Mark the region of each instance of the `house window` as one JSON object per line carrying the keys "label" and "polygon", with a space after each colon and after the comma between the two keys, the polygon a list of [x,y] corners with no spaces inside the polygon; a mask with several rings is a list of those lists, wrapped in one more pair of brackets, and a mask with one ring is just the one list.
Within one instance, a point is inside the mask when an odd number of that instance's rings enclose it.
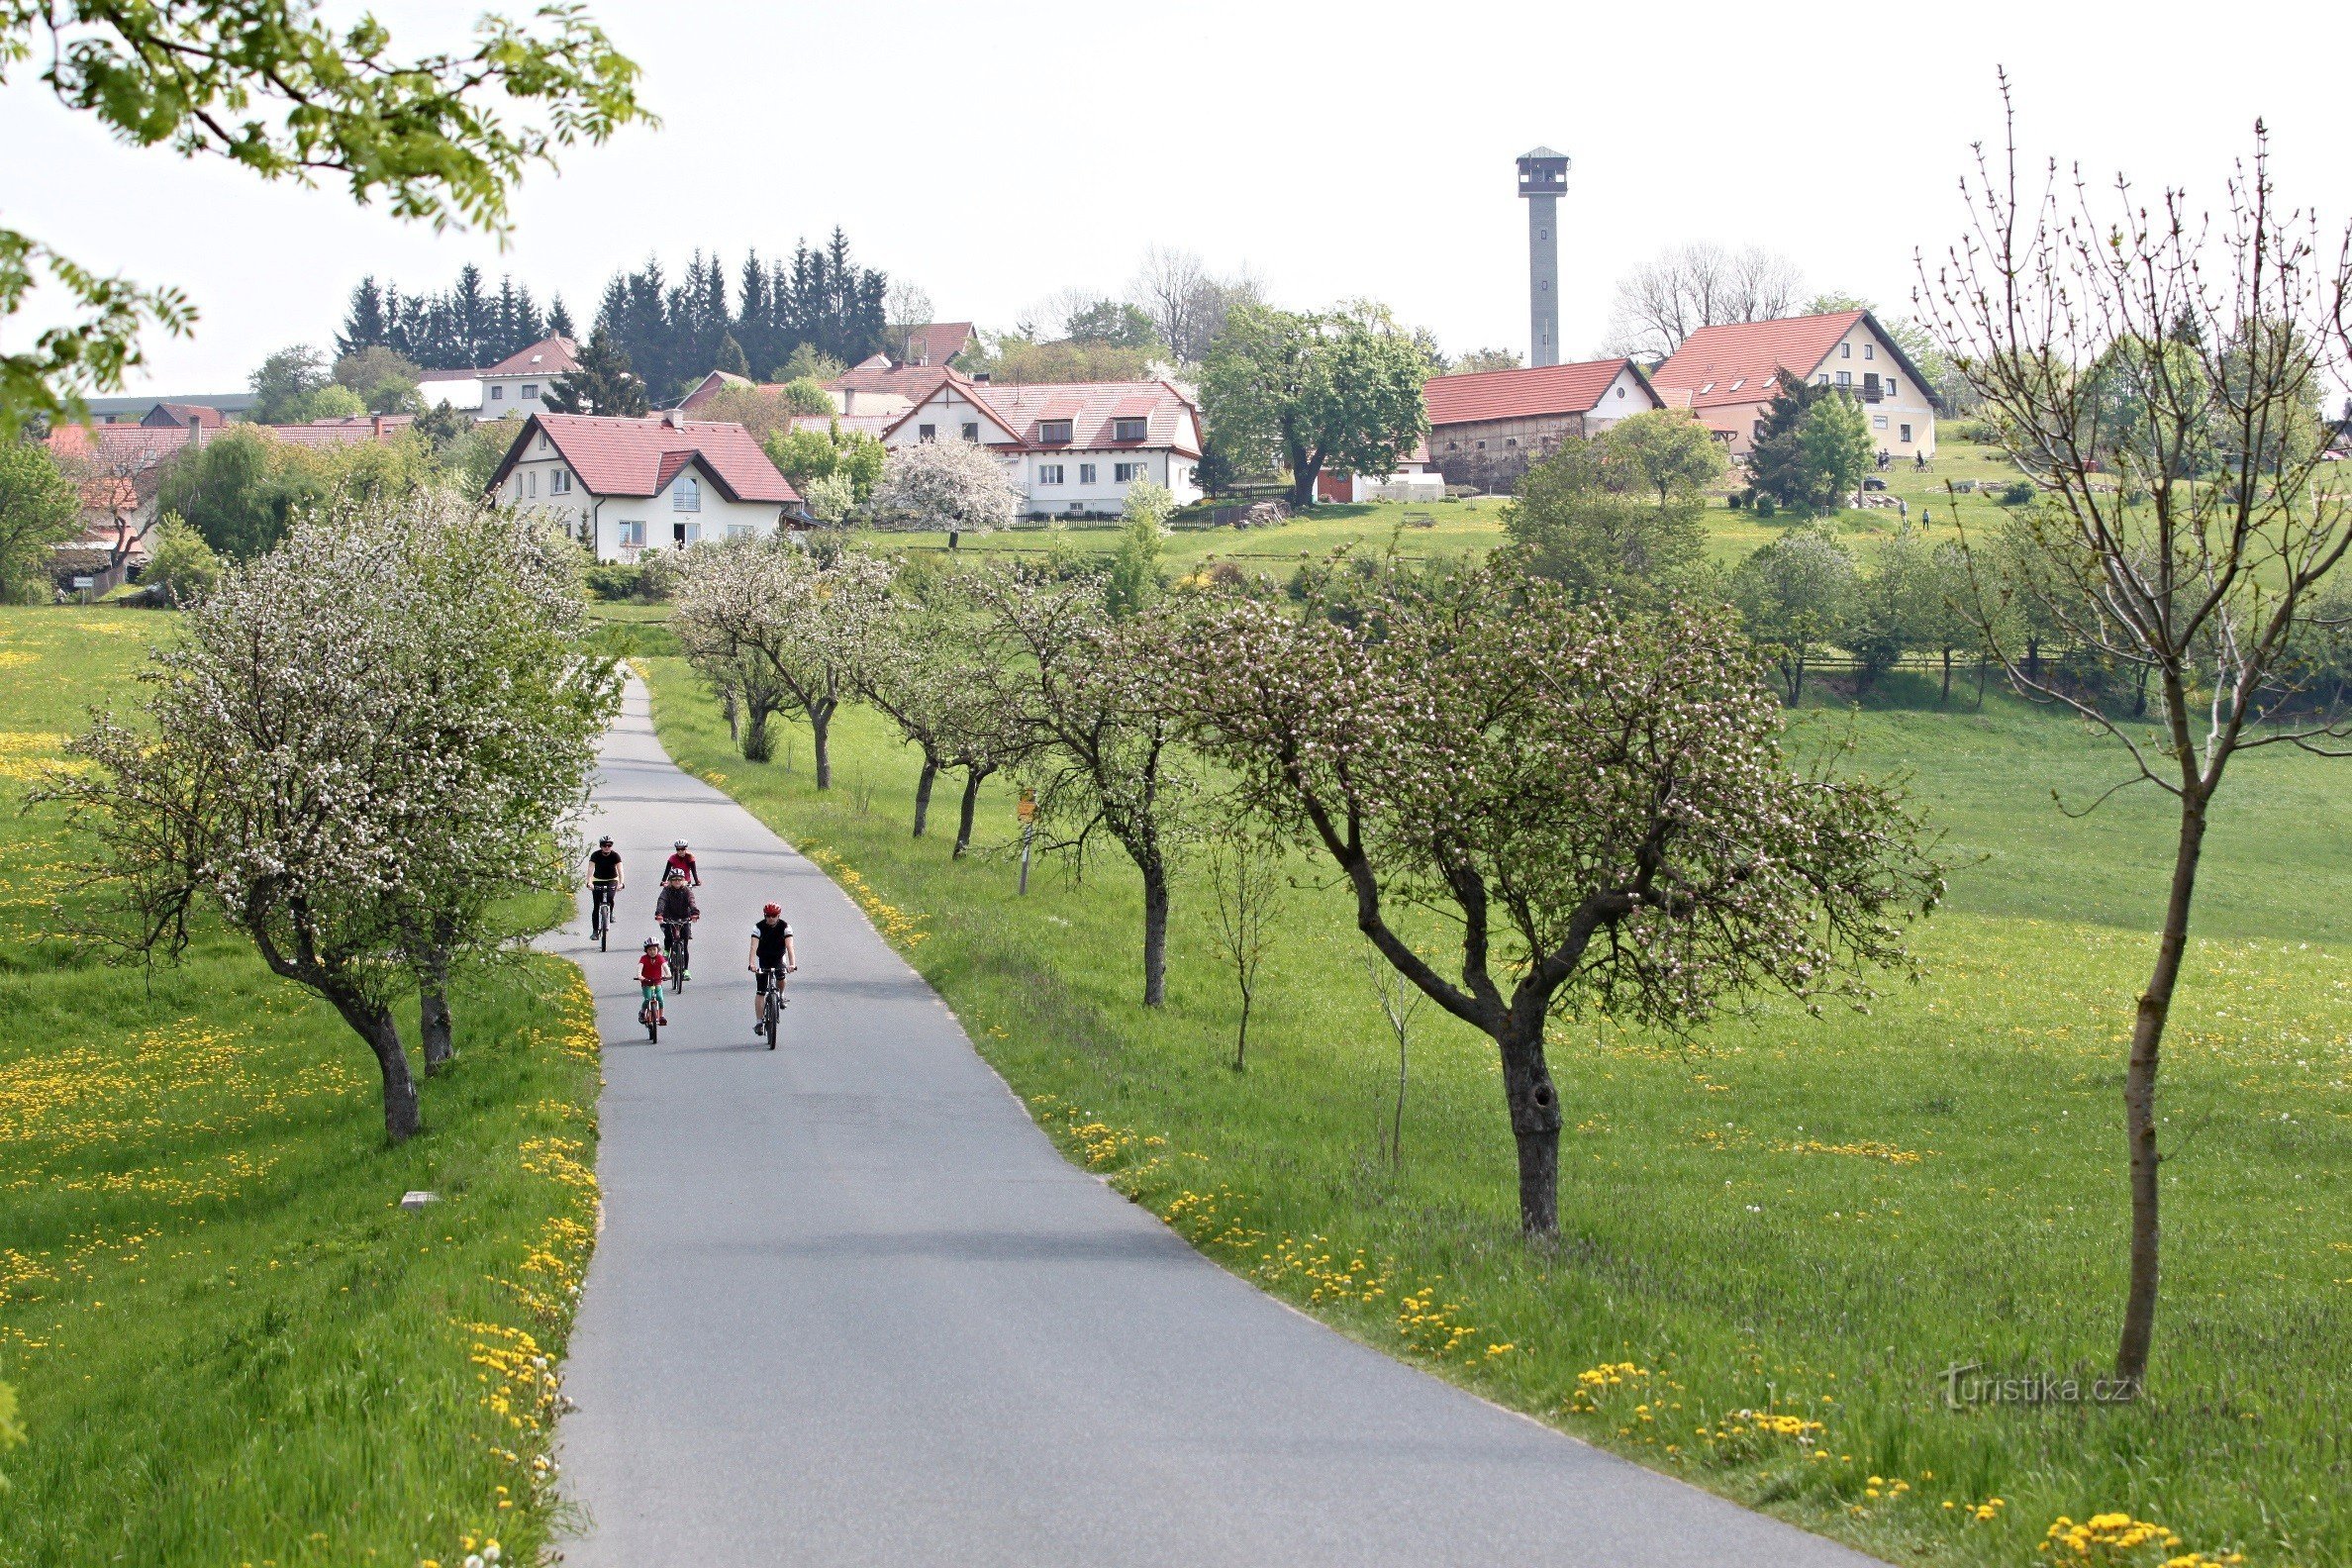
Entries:
{"label": "house window", "polygon": [[692,474],[681,475],[673,491],[673,510],[687,512],[700,511],[700,485]]}
{"label": "house window", "polygon": [[1889,426],[1888,416],[1883,415],[1872,416],[1872,427],[1877,430],[1886,430]]}
{"label": "house window", "polygon": [[1446,444],[1446,449],[1450,451],[1458,449],[1458,441],[1453,440],[1449,440]]}
{"label": "house window", "polygon": [[750,538],[754,532],[752,525],[741,523],[731,523],[726,526],[726,538],[730,539],[737,539]]}
{"label": "house window", "polygon": [[936,441],[936,425],[927,423],[918,425],[918,441],[924,442],[931,442]]}
{"label": "house window", "polygon": [[1038,439],[1041,444],[1064,443],[1071,441],[1073,422],[1069,420],[1040,421]]}
{"label": "house window", "polygon": [[549,474],[549,494],[569,494],[572,490],[572,477],[567,469],[558,467]]}
{"label": "house window", "polygon": [[1753,423],[1751,436],[1753,440],[1759,441],[1764,439],[1766,431],[1765,423],[1759,420]]}
{"label": "house window", "polygon": [[1865,343],[1863,356],[1867,360],[1875,360],[1875,343]]}
{"label": "house window", "polygon": [[529,476],[527,482],[527,489],[529,497],[536,499],[538,495],[538,475],[535,470]]}
{"label": "house window", "polygon": [[642,547],[645,539],[645,525],[642,520],[636,521],[622,521],[617,524],[617,543],[623,547]]}
{"label": "house window", "polygon": [[979,425],[975,422],[966,422],[961,425],[961,436],[964,441],[970,442],[977,442],[979,439]]}
{"label": "house window", "polygon": [[500,401],[504,399],[505,389],[502,384],[493,384],[488,391],[491,401]]}
{"label": "house window", "polygon": [[1518,444],[1517,438],[1508,438],[1505,442],[1506,448],[1515,448]]}
{"label": "house window", "polygon": [[1149,472],[1147,462],[1132,462],[1115,464],[1115,478],[1117,482],[1127,483],[1148,479]]}
{"label": "house window", "polygon": [[1911,424],[1905,424],[1900,427],[1900,441],[1906,443],[1911,442],[1913,439]]}
{"label": "house window", "polygon": [[[1098,472],[1097,464],[1089,462],[1079,464],[1079,483],[1083,485],[1092,485],[1097,482]],[[1127,465],[1120,465],[1123,470]]]}
{"label": "house window", "polygon": [[1840,343],[1840,358],[1848,358],[1852,357],[1852,345],[1850,342]]}
{"label": "house window", "polygon": [[1042,485],[1059,485],[1063,483],[1064,468],[1062,464],[1040,464],[1037,469],[1037,484]]}
{"label": "house window", "polygon": [[1890,375],[1886,379],[1887,396],[1892,397],[1899,394],[1899,384],[1898,379]]}
{"label": "house window", "polygon": [[1829,379],[1826,373],[1815,374],[1814,381],[1814,385],[1825,386],[1829,384]]}
{"label": "house window", "polygon": [[1626,395],[1626,389],[1620,385],[1616,390],[1615,395],[1619,399],[1623,399]]}
{"label": "house window", "polygon": [[1122,418],[1114,421],[1114,440],[1121,441],[1133,441],[1145,440],[1148,422],[1140,418]]}
{"label": "house window", "polygon": [[1851,385],[1851,372],[1843,369],[1836,372],[1836,382],[1839,387],[1847,387]]}
{"label": "house window", "polygon": [[533,399],[539,395],[538,385],[533,383],[523,383],[519,391],[519,397],[523,399]]}

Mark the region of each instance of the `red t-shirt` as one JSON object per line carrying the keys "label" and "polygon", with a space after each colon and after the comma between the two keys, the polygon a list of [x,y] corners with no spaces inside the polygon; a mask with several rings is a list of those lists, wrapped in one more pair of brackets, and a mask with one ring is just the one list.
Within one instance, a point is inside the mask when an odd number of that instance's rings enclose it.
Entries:
{"label": "red t-shirt", "polygon": [[664,980],[666,971],[665,955],[657,951],[643,952],[640,958],[640,982],[645,985],[658,985]]}

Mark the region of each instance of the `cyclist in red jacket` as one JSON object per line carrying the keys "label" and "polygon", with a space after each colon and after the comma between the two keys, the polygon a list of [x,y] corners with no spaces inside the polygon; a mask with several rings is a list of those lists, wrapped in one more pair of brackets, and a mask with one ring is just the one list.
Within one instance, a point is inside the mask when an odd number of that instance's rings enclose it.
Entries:
{"label": "cyclist in red jacket", "polygon": [[694,855],[690,852],[686,840],[674,840],[674,851],[665,863],[664,872],[665,878],[669,872],[678,872],[684,875],[691,886],[697,887],[701,885],[698,869]]}

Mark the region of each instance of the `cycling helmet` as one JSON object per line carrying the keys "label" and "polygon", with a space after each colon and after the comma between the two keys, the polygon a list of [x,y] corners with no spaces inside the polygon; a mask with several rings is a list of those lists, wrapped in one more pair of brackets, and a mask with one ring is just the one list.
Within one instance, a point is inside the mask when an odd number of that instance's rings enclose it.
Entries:
{"label": "cycling helmet", "polygon": [[686,874],[682,868],[670,868],[664,874],[664,882],[685,880]]}
{"label": "cycling helmet", "polygon": [[645,950],[659,950],[661,943],[657,937],[647,936],[642,945]]}
{"label": "cycling helmet", "polygon": [[687,840],[682,839],[674,840],[674,849],[682,851],[688,848],[688,844]]}
{"label": "cycling helmet", "polygon": [[764,917],[772,918],[779,917],[782,913],[779,905],[771,902],[763,906],[762,913]]}
{"label": "cycling helmet", "polygon": [[599,840],[600,845],[605,846],[610,846],[614,841],[611,835],[607,834],[601,836]]}

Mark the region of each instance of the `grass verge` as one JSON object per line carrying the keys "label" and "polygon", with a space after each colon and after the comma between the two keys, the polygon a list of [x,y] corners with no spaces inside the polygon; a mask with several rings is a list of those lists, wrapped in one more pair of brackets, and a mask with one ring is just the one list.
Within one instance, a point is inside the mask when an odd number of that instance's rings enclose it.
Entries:
{"label": "grass verge", "polygon": [[[1167,1011],[1136,1007],[1137,891],[1123,865],[1105,856],[1077,883],[1048,868],[1016,896],[1009,793],[989,792],[990,851],[956,865],[941,840],[906,836],[914,762],[867,714],[836,720],[835,790],[820,798],[804,770],[744,764],[681,662],[650,660],[658,732],[671,753],[841,874],[1061,1144],[1225,1264],[1362,1339],[1641,1461],[1897,1560],[1979,1565],[2036,1561],[2046,1539],[2070,1561],[2352,1563],[2351,1362],[2317,1348],[2352,1343],[2352,953],[2309,937],[2341,930],[2344,807],[2308,758],[2246,777],[2210,850],[2215,915],[2195,953],[2168,1066],[2168,1292],[2151,1391],[2125,1406],[2087,1399],[2110,1350],[2123,1269],[2119,1045],[2149,951],[2129,890],[2163,862],[2161,814],[2132,806],[2081,836],[2046,802],[2105,764],[2073,731],[2008,708],[1983,720],[1867,714],[1832,722],[1868,762],[1907,762],[1932,815],[1991,856],[1961,874],[1957,909],[1920,932],[1928,976],[1864,1017],[1773,1007],[1685,1042],[1584,1026],[1554,1031],[1566,1113],[1561,1245],[1538,1253],[1517,1238],[1498,1069],[1484,1042],[1425,1009],[1411,1034],[1401,1153],[1383,1147],[1398,1096],[1398,1050],[1378,1011],[1343,901],[1329,888],[1293,889],[1244,1074],[1229,1068],[1233,1004],[1194,899],[1180,883]],[[1947,1369],[2080,1380],[2081,1403],[1947,1405]],[[2134,1520],[2175,1532],[2136,1545],[2115,1548]]]}
{"label": "grass verge", "polygon": [[[372,1057],[327,1008],[269,975],[241,943],[208,934],[181,965],[144,973],[102,965],[49,931],[49,901],[69,894],[74,849],[53,813],[18,809],[39,763],[55,757],[87,701],[119,701],[164,616],[96,609],[0,611],[0,1379],[15,1385],[27,1444],[11,1451],[0,1506],[0,1564],[450,1564],[494,1538],[510,1562],[533,1562],[556,1519],[546,1445],[558,1398],[554,1378],[593,1235],[597,1035],[591,999],[573,967],[536,954],[478,977],[459,994],[459,1062],[425,1088],[426,1133],[395,1149],[384,1145]],[[415,1214],[398,1207],[407,1190],[432,1190],[440,1200]]]}

